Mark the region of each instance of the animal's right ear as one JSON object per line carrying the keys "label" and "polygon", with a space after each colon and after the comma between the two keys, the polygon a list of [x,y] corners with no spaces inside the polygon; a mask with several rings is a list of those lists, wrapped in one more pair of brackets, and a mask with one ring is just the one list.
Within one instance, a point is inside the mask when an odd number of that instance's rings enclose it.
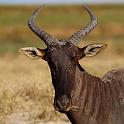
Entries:
{"label": "animal's right ear", "polygon": [[43,49],[32,47],[25,47],[27,48],[22,48],[18,51],[21,53],[29,57],[29,58],[36,59],[40,59],[44,57],[45,53],[45,49]]}

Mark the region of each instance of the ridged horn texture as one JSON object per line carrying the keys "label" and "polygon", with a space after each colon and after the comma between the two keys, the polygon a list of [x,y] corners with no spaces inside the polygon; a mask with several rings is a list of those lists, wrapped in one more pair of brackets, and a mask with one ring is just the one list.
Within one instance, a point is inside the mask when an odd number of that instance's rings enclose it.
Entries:
{"label": "ridged horn texture", "polygon": [[90,23],[88,23],[85,27],[81,29],[77,32],[72,35],[67,41],[69,42],[73,42],[71,43],[76,44],[80,42],[81,38],[85,37],[85,36],[95,28],[98,22],[97,23],[97,18],[93,12],[85,5],[83,6],[85,9],[89,14],[91,19]]}
{"label": "ridged horn texture", "polygon": [[58,43],[59,41],[55,38],[46,32],[42,29],[41,29],[35,25],[35,21],[36,17],[40,11],[41,9],[41,7],[37,8],[39,9],[36,9],[30,18],[28,22],[28,25],[31,30],[41,39],[44,41],[47,46],[52,45],[54,45]]}

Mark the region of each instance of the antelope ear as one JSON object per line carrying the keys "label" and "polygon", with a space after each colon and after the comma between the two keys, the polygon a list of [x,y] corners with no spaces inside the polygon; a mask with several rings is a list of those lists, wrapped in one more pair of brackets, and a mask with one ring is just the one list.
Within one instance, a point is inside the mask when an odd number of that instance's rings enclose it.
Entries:
{"label": "antelope ear", "polygon": [[102,50],[108,45],[104,44],[91,44],[83,48],[83,50],[85,57],[91,57],[97,55],[100,51],[101,53],[101,49]]}
{"label": "antelope ear", "polygon": [[25,47],[27,48],[22,48],[18,51],[21,53],[29,57],[30,58],[34,59],[38,59],[43,58],[45,54],[45,50],[39,49],[41,48],[29,47]]}

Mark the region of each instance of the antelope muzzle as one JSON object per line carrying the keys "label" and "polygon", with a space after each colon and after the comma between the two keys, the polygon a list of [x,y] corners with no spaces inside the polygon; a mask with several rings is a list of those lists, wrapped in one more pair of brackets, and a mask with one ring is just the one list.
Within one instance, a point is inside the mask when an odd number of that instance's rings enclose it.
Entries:
{"label": "antelope muzzle", "polygon": [[69,96],[64,95],[63,96],[56,98],[54,104],[56,110],[62,113],[69,111],[71,108],[71,102],[70,98],[67,97]]}

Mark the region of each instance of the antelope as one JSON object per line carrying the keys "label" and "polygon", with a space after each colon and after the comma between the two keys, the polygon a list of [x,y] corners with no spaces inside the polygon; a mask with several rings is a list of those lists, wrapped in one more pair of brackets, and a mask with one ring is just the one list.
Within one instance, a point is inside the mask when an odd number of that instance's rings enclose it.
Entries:
{"label": "antelope", "polygon": [[52,79],[52,83],[55,90],[54,105],[55,109],[61,113],[65,113],[72,124],[124,124],[124,69],[113,70],[109,72],[102,78],[97,77],[90,74],[83,69],[79,63],[79,59],[80,60],[85,57],[92,57],[96,55],[103,50],[107,45],[98,43],[92,44],[86,46],[82,48],[77,47],[76,44],[90,32],[96,27],[97,23],[97,18],[93,12],[85,5],[84,8],[89,14],[91,21],[83,28],[82,28],[67,39],[65,40],[59,40],[49,34],[42,29],[35,25],[35,19],[37,15],[40,11],[41,7],[35,10],[35,11],[28,21],[28,26],[40,39],[44,41],[48,48],[43,49],[32,47],[20,48],[20,52],[26,55],[31,58],[36,59],[41,59],[46,60],[50,68]]}

